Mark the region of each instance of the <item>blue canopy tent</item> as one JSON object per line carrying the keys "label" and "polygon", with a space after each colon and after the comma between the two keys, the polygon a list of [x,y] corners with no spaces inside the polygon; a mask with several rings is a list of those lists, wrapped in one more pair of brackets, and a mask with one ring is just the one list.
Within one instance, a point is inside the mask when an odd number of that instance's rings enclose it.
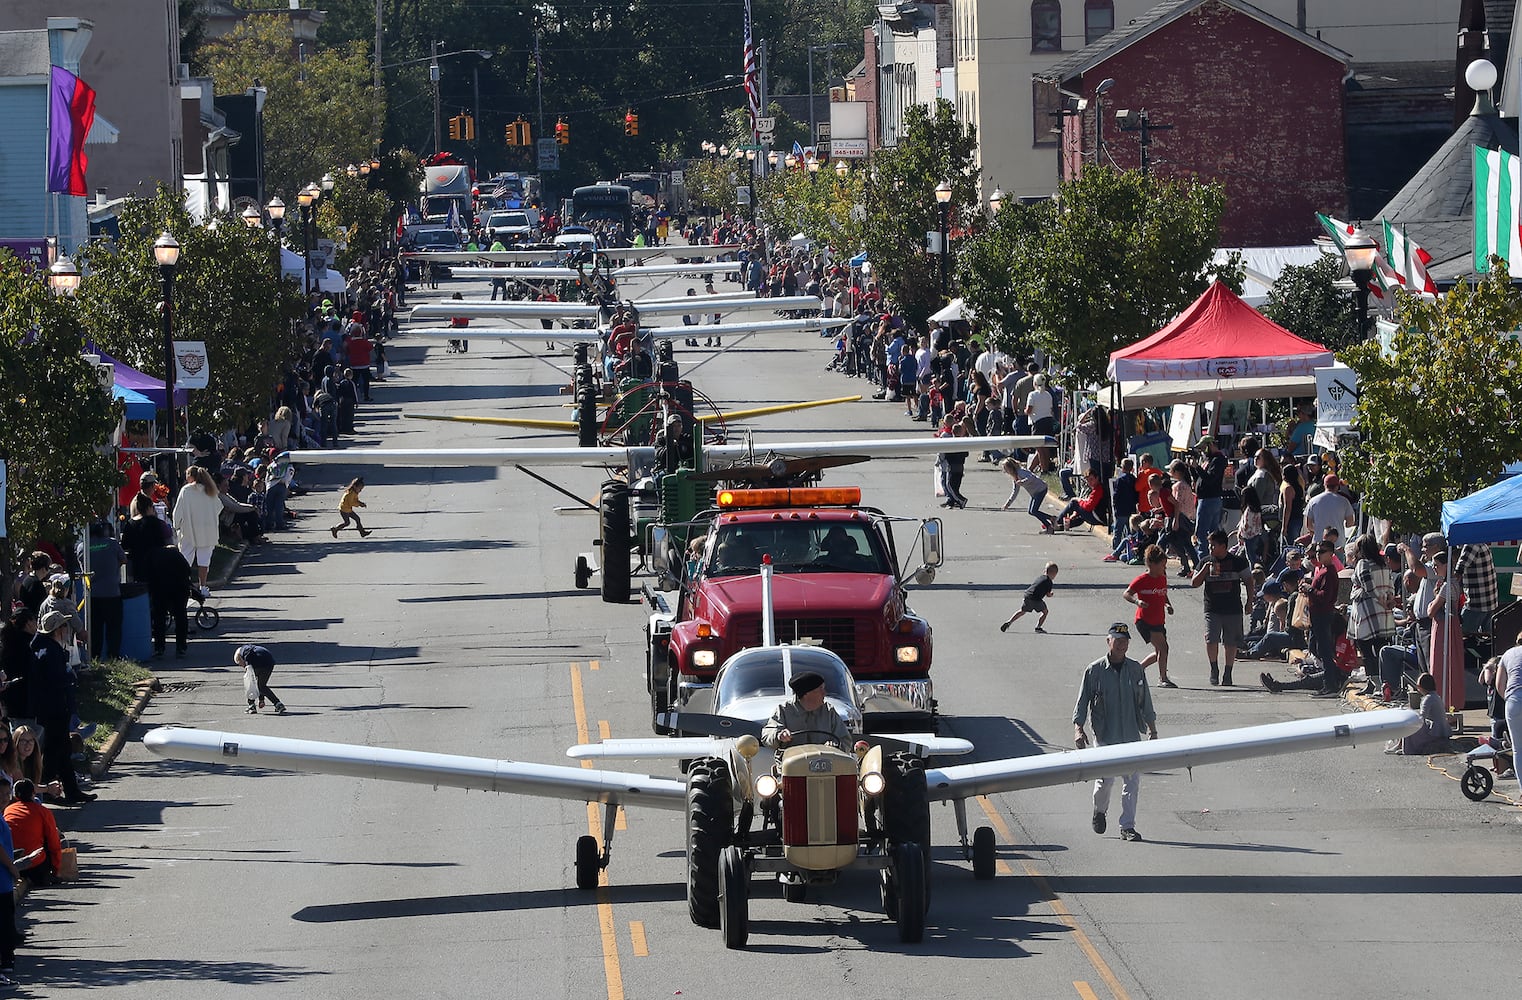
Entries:
{"label": "blue canopy tent", "polygon": [[151,421],[155,419],[157,407],[153,401],[139,392],[121,385],[113,385],[113,392],[114,398],[124,401],[126,408],[126,419],[136,421]]}
{"label": "blue canopy tent", "polygon": [[1442,527],[1449,546],[1502,542],[1522,538],[1522,476],[1508,478],[1461,499],[1444,502],[1442,510]]}

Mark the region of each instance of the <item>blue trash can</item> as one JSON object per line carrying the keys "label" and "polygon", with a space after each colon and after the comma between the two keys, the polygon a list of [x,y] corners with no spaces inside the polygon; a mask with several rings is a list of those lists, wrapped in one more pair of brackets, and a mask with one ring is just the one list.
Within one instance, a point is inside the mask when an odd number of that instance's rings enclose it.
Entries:
{"label": "blue trash can", "polygon": [[122,636],[122,657],[144,662],[150,659],[152,651],[150,606],[146,588],[142,583],[128,582],[122,585],[123,607]]}

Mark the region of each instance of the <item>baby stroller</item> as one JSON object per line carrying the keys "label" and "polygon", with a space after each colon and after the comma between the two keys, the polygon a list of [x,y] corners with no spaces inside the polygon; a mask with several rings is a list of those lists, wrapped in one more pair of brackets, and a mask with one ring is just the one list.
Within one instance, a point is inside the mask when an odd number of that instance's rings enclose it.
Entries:
{"label": "baby stroller", "polygon": [[[1466,753],[1465,758],[1467,767],[1461,779],[1461,789],[1466,798],[1478,802],[1487,798],[1493,789],[1496,778],[1515,768],[1514,749],[1508,745],[1499,745],[1493,740]],[[1481,765],[1485,760],[1490,762],[1489,768]]]}
{"label": "baby stroller", "polygon": [[191,589],[190,601],[195,605],[195,611],[189,616],[199,631],[209,632],[217,628],[220,623],[220,614],[218,610],[207,603],[210,598],[210,594],[193,585]]}

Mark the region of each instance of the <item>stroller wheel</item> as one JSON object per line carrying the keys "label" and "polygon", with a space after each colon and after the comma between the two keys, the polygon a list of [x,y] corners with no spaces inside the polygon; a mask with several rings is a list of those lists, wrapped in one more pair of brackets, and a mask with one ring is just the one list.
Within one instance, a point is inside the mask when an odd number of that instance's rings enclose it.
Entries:
{"label": "stroller wheel", "polygon": [[215,629],[220,624],[220,614],[216,609],[203,605],[196,610],[195,619],[198,628],[208,631]]}
{"label": "stroller wheel", "polygon": [[1492,791],[1494,779],[1488,770],[1476,764],[1471,764],[1464,774],[1461,780],[1461,789],[1466,798],[1476,802],[1485,800]]}

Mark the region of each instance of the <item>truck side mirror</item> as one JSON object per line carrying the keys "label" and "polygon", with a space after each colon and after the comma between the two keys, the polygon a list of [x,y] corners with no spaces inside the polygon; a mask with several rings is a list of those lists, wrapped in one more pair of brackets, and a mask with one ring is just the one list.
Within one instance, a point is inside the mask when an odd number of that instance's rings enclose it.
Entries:
{"label": "truck side mirror", "polygon": [[921,539],[922,555],[922,561],[925,566],[933,568],[943,565],[944,561],[944,554],[942,542],[942,521],[938,518],[930,518],[923,523]]}
{"label": "truck side mirror", "polygon": [[650,525],[649,530],[649,543],[647,548],[653,573],[662,586],[675,586],[679,579],[679,574],[673,570],[671,559],[671,540],[669,528],[659,525]]}

